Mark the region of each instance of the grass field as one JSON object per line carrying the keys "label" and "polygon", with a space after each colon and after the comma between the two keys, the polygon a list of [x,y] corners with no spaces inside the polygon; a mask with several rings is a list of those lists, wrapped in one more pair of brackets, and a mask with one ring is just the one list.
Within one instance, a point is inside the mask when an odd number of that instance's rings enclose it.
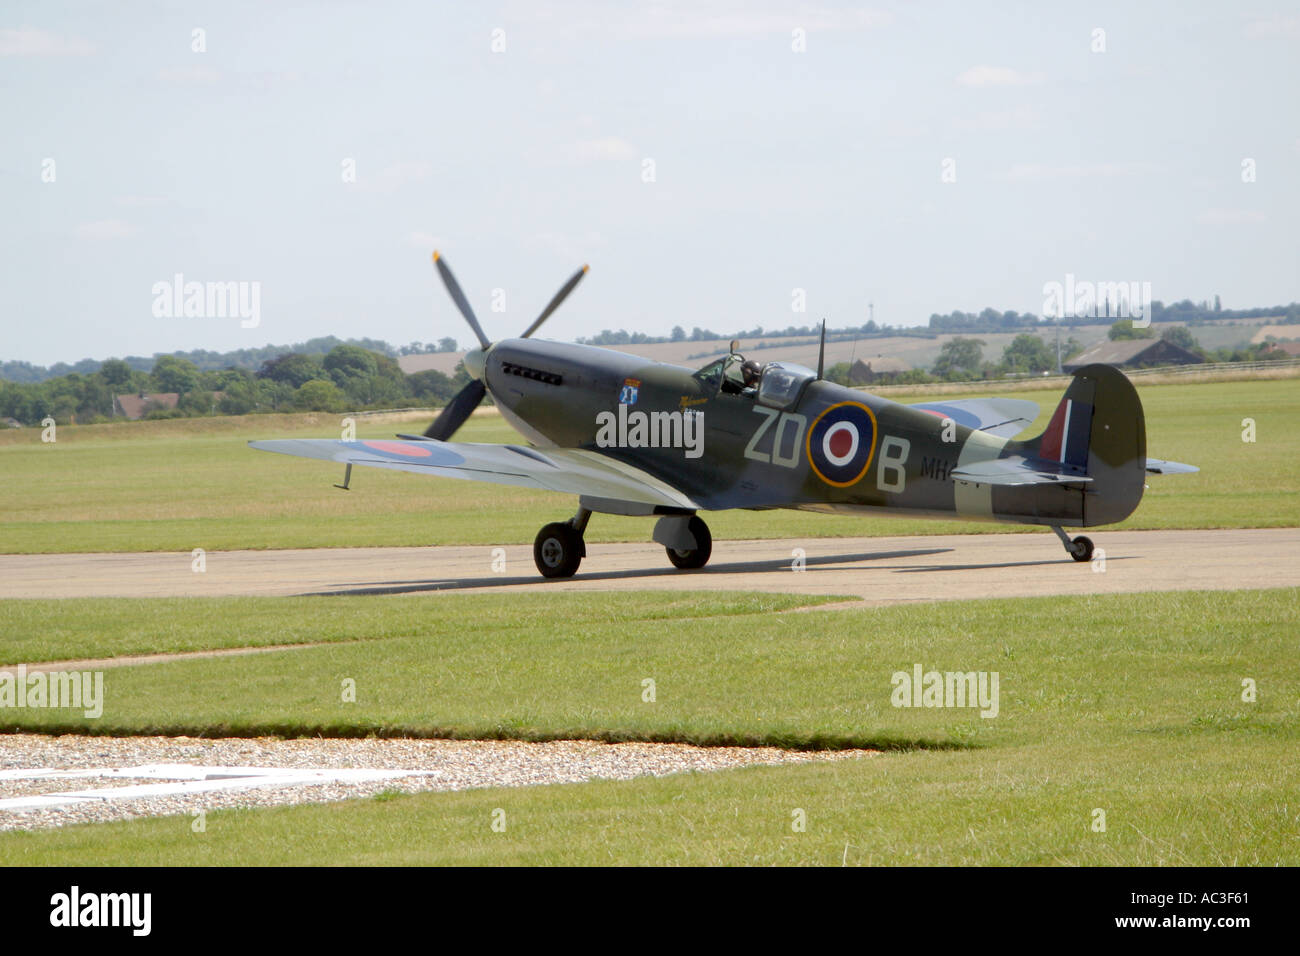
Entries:
{"label": "grass field", "polygon": [[[0,609],[5,644],[22,657],[68,658],[141,649],[219,647],[250,643],[259,620],[294,622],[275,639],[328,644],[246,657],[192,659],[105,671],[105,714],[98,721],[32,709],[4,713],[5,731],[389,733],[545,738],[566,736],[892,748],[874,757],[826,764],[578,785],[409,796],[280,810],[212,812],[204,834],[191,833],[188,816],[0,835],[0,859],[12,864],[706,863],[1300,864],[1300,589],[939,603],[874,609],[774,613],[807,599],[748,595],[541,595],[162,601],[6,602]],[[975,709],[893,708],[891,675],[916,663],[935,670],[999,672],[999,715],[983,720]],[[347,676],[357,681],[357,703],[343,703],[338,689]],[[506,833],[488,827],[497,806],[508,812]],[[790,830],[795,807],[807,811],[807,833]],[[1243,678],[1257,682],[1258,701],[1242,701]],[[656,680],[656,702],[642,701],[642,679]],[[1106,812],[1106,832],[1091,829],[1097,807]]]}
{"label": "grass field", "polygon": [[[332,416],[299,415],[147,422],[59,428],[57,443],[42,444],[36,429],[0,433],[0,477],[6,489],[0,517],[0,552],[118,551],[463,544],[493,545],[530,542],[542,524],[569,516],[576,505],[570,496],[367,469],[354,471],[352,492],[334,490],[342,470],[325,464],[254,452],[244,442],[257,437],[338,437],[338,421]],[[1300,433],[1292,426],[1300,415],[1300,380],[1141,387],[1151,455],[1200,464],[1201,474],[1154,479],[1136,514],[1118,528],[1288,527],[1300,522]],[[712,513],[708,518],[715,538],[854,536],[1025,530],[1018,527],[893,517],[863,518],[776,511]],[[586,536],[592,542],[649,539],[649,521],[601,515],[593,519]],[[518,436],[497,416],[478,416],[456,436],[465,441],[518,441]],[[396,431],[419,430],[423,422],[377,423],[359,420],[360,437],[390,437]],[[1042,412],[1034,430],[1041,430],[1060,396],[1057,390],[1016,394],[1039,402]],[[1256,421],[1257,442],[1242,442],[1242,418]]]}

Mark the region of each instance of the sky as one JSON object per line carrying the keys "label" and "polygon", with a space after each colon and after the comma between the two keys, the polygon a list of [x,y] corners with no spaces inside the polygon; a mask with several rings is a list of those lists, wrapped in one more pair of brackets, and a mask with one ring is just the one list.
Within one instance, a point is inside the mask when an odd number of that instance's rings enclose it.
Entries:
{"label": "sky", "polygon": [[[1300,9],[1293,3],[944,3],[820,4],[749,2],[260,3],[6,2],[0,9],[0,359],[41,363],[204,348],[222,351],[332,335],[406,342],[473,338],[435,276],[429,255],[440,249],[493,340],[519,334],[579,265],[592,271],[544,328],[544,337],[569,340],[611,327],[662,335],[678,325],[722,331],[819,323],[924,325],[930,314],[993,308],[1041,314],[1048,282],[1149,282],[1155,300],[1220,299],[1229,308],[1300,300]],[[206,301],[192,314],[167,314],[175,275],[184,283],[237,283],[257,309],[237,314]]]}

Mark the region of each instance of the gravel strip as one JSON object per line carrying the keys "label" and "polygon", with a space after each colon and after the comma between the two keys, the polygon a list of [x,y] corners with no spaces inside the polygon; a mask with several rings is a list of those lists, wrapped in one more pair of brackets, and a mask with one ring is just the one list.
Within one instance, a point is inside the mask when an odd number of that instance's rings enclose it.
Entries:
{"label": "gravel strip", "polygon": [[[874,751],[798,752],[776,748],[700,747],[682,744],[638,743],[609,744],[579,740],[547,742],[386,739],[321,739],[138,737],[124,738],[27,735],[0,736],[0,769],[48,769],[67,770],[121,768],[152,764],[233,765],[306,769],[315,768],[403,769],[438,773],[376,782],[284,786],[118,801],[98,801],[51,808],[0,812],[0,830],[29,829],[165,815],[190,814],[198,810],[263,807],[359,798],[390,790],[407,793],[581,782],[598,779],[621,780],[691,771],[713,771],[752,765],[773,765],[859,758]],[[141,780],[90,776],[73,780],[0,780],[0,798],[128,785]]]}

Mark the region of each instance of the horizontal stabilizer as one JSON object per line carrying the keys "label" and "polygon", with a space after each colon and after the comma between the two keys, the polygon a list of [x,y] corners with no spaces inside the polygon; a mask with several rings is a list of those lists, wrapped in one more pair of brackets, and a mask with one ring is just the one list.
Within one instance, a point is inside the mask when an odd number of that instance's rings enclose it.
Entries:
{"label": "horizontal stabilizer", "polygon": [[982,398],[961,400],[920,403],[908,407],[924,411],[941,418],[950,418],[957,424],[998,437],[1013,438],[1036,420],[1039,410],[1037,403],[1023,399]]}
{"label": "horizontal stabilizer", "polygon": [[1182,463],[1156,459],[1148,457],[1145,461],[1146,472],[1153,474],[1182,474],[1199,472],[1199,467]]}
{"label": "horizontal stabilizer", "polygon": [[1058,462],[1014,456],[977,462],[953,470],[950,474],[953,480],[964,483],[1000,486],[1016,486],[1050,484],[1079,484],[1092,482],[1091,478],[1068,465]]}

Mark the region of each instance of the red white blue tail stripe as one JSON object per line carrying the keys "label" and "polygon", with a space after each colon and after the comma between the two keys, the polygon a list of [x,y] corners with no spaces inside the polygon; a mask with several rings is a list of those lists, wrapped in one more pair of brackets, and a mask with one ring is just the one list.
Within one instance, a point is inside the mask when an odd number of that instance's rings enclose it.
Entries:
{"label": "red white blue tail stripe", "polygon": [[1088,462],[1093,405],[1065,398],[1057,407],[1039,445],[1039,457],[1086,470]]}

